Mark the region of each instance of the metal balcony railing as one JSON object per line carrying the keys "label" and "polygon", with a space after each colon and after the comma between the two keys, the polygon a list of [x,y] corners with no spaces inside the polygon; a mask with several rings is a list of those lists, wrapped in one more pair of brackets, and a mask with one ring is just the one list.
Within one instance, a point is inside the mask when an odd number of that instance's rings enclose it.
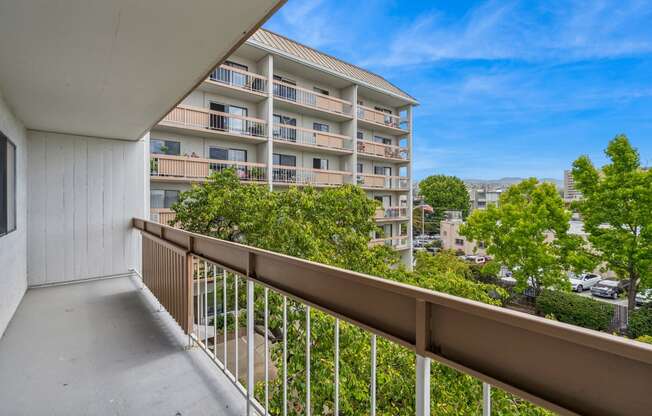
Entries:
{"label": "metal balcony railing", "polygon": [[407,207],[393,206],[395,207],[381,207],[376,210],[375,217],[377,220],[388,219],[403,218],[407,218]]}
{"label": "metal balcony railing", "polygon": [[274,140],[285,142],[319,147],[345,151],[350,151],[353,149],[352,144],[352,139],[346,136],[337,134],[309,129],[283,124],[275,124],[273,131]]}
{"label": "metal balcony railing", "polygon": [[[652,346],[551,320],[386,280],[184,231],[135,218],[132,225],[142,233],[142,281],[188,335],[238,388],[246,400],[249,413],[268,414],[270,398],[270,338],[265,336],[262,361],[264,368],[262,377],[255,378],[255,339],[259,326],[266,335],[272,319],[280,323],[282,335],[274,344],[281,351],[281,364],[282,402],[286,409],[292,392],[288,390],[288,342],[302,342],[305,346],[305,367],[292,369],[293,375],[303,371],[305,414],[320,413],[322,409],[313,409],[311,402],[311,351],[314,341],[311,336],[311,309],[322,311],[334,321],[334,367],[332,377],[334,414],[339,414],[340,320],[370,332],[370,390],[369,415],[376,412],[377,337],[402,346],[415,353],[416,407],[418,416],[430,415],[430,359],[482,380],[484,414],[490,414],[490,384],[562,415],[645,415],[652,407],[652,397],[649,392],[652,375]],[[287,339],[288,328],[298,325],[305,327],[305,339]],[[245,337],[246,343],[233,342],[233,336]],[[255,395],[256,382],[263,386],[261,394]],[[299,315],[300,322],[289,320]]]}
{"label": "metal balcony railing", "polygon": [[380,111],[360,105],[357,105],[357,118],[375,124],[402,130],[407,131],[409,128],[407,121],[400,118],[400,116]]}
{"label": "metal balcony railing", "polygon": [[390,176],[370,174],[357,174],[358,179],[357,182],[362,188],[391,190],[409,190],[409,178],[398,176]]}
{"label": "metal balcony railing", "polygon": [[267,78],[263,76],[226,65],[222,65],[210,73],[209,80],[240,89],[260,93],[267,93]]}
{"label": "metal balcony railing", "polygon": [[408,248],[408,236],[394,236],[392,237],[387,237],[372,239],[369,244],[370,247],[381,245],[383,245],[397,249],[403,249]]}
{"label": "metal balcony railing", "polygon": [[267,125],[265,120],[226,113],[200,108],[184,106],[178,106],[171,111],[159,124],[198,130],[197,129],[228,133],[233,135],[263,138],[267,138]]}
{"label": "metal balcony railing", "polygon": [[273,93],[276,98],[310,107],[327,112],[351,116],[352,114],[352,104],[348,101],[313,91],[280,81],[274,81],[273,89]]}
{"label": "metal balcony railing", "polygon": [[211,174],[215,172],[221,172],[227,169],[234,169],[240,180],[248,182],[265,182],[267,179],[267,168],[265,164],[224,160],[208,159],[180,156],[160,155],[152,155],[150,165],[150,174],[154,177],[163,177],[193,180],[202,180],[206,178]]}
{"label": "metal balcony railing", "polygon": [[363,140],[357,140],[357,149],[359,154],[379,157],[391,159],[408,160],[408,149],[403,147],[379,143]]}
{"label": "metal balcony railing", "polygon": [[337,186],[350,183],[352,177],[351,173],[342,171],[315,169],[285,166],[273,166],[273,182],[280,184],[314,185],[317,186]]}

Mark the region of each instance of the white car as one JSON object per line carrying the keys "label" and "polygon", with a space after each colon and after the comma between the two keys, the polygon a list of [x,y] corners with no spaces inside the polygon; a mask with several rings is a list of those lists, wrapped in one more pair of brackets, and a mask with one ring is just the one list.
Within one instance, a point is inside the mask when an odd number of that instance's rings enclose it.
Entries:
{"label": "white car", "polygon": [[637,306],[652,305],[652,289],[645,289],[643,290],[638,292],[635,297],[635,301]]}
{"label": "white car", "polygon": [[572,274],[574,273],[569,273],[569,278],[573,291],[582,292],[589,289],[603,279],[602,277],[596,274],[590,273],[585,273],[578,275]]}

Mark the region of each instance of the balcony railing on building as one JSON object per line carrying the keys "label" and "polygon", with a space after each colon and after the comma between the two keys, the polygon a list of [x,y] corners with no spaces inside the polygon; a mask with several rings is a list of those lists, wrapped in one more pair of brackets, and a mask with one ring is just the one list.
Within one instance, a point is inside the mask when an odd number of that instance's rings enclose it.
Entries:
{"label": "balcony railing on building", "polygon": [[279,141],[323,148],[345,151],[352,151],[352,140],[346,136],[323,131],[319,131],[283,124],[276,124],[273,131],[274,139]]}
{"label": "balcony railing on building", "polygon": [[267,81],[266,77],[230,66],[222,65],[210,73],[209,80],[230,86],[236,88],[263,94],[267,92]]}
{"label": "balcony railing on building", "polygon": [[390,190],[409,190],[409,178],[401,176],[390,176],[370,174],[358,174],[357,184],[364,188]]}
{"label": "balcony railing on building", "polygon": [[199,180],[204,180],[210,175],[215,172],[221,172],[227,169],[233,169],[241,180],[247,182],[265,182],[267,179],[267,168],[265,164],[257,163],[235,161],[208,159],[179,156],[161,155],[151,155],[150,172],[153,177],[172,179],[178,179],[194,181]]}
{"label": "balcony railing on building", "polygon": [[394,206],[392,207],[382,207],[377,209],[375,213],[375,220],[407,219],[407,207]]}
{"label": "balcony railing on building", "polygon": [[282,100],[295,103],[332,113],[352,116],[352,104],[348,101],[306,89],[280,81],[274,81],[273,92],[275,97]]}
{"label": "balcony railing on building", "polygon": [[171,222],[173,222],[176,216],[175,212],[168,208],[150,208],[150,217],[151,221],[166,225],[170,225]]}
{"label": "balcony railing on building", "polygon": [[352,175],[348,172],[331,170],[325,170],[285,166],[273,166],[273,182],[279,184],[313,185],[316,186],[337,186],[346,184],[351,182]]}
{"label": "balcony railing on building", "polygon": [[359,154],[384,158],[402,160],[407,161],[409,156],[407,148],[364,140],[357,140],[357,150]]}
{"label": "balcony railing on building", "polygon": [[372,247],[376,246],[383,245],[397,249],[404,249],[408,248],[408,236],[396,236],[379,238],[373,239],[369,242],[369,246]]}
{"label": "balcony railing on building", "polygon": [[400,116],[369,108],[358,104],[357,109],[357,119],[380,125],[396,129],[407,131],[409,127],[407,121],[401,118]]}
{"label": "balcony railing on building", "polygon": [[205,131],[211,131],[227,133],[233,135],[263,138],[267,138],[267,125],[264,120],[255,118],[220,112],[212,110],[186,106],[178,106],[169,113],[159,124]]}

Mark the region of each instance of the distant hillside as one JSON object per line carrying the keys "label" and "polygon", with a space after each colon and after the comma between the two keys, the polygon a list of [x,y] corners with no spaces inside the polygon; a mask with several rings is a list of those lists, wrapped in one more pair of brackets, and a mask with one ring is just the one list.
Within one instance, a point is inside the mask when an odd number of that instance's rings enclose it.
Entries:
{"label": "distant hillside", "polygon": [[[494,188],[503,188],[521,182],[526,178],[514,177],[505,177],[498,179],[464,179],[463,181],[469,186],[484,186]],[[563,181],[557,179],[551,178],[539,178],[540,181],[545,182],[549,182],[555,184],[557,188],[563,188]]]}

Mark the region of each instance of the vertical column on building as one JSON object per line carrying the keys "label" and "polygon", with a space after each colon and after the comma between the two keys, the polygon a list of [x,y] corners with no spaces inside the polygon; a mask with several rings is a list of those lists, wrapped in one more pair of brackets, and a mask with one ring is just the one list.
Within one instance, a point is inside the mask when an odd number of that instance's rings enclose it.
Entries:
{"label": "vertical column on building", "polygon": [[357,89],[358,89],[357,85],[352,85],[341,90],[342,98],[352,103],[352,112],[353,118],[352,120],[343,122],[342,134],[350,138],[352,142],[352,147],[353,153],[350,155],[345,157],[345,165],[342,170],[352,173],[352,183],[357,184]]}
{"label": "vertical column on building", "polygon": [[267,142],[260,146],[264,148],[263,157],[259,157],[259,162],[263,162],[266,166],[267,170],[267,181],[269,189],[273,190],[273,174],[272,170],[273,158],[273,75],[273,55],[268,54],[258,62],[260,73],[267,77],[267,98],[259,104],[259,113],[264,120],[266,120],[267,126]]}
{"label": "vertical column on building", "polygon": [[408,218],[408,268],[411,270],[413,266],[413,106],[411,105],[406,108],[406,114],[408,125],[407,145],[408,147],[408,162],[407,171],[409,191],[408,192],[407,210]]}

